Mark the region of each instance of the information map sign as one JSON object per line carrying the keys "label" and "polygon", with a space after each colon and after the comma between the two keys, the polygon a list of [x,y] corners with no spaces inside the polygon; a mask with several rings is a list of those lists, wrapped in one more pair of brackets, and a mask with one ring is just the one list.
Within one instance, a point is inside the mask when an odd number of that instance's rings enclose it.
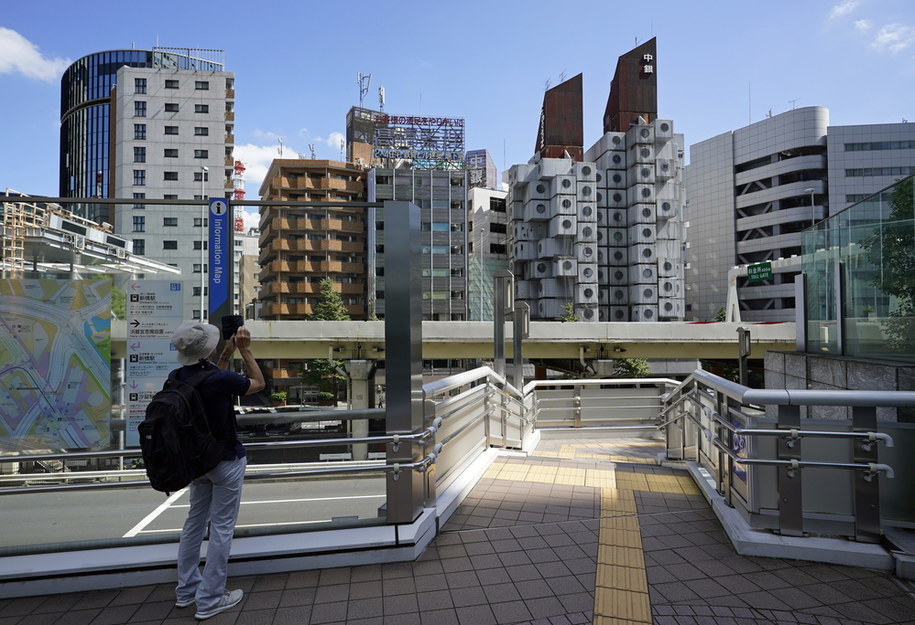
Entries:
{"label": "information map sign", "polygon": [[183,299],[182,281],[133,280],[128,282],[126,295],[127,339],[126,387],[125,391],[127,412],[126,446],[139,446],[137,426],[145,416],[145,409],[154,394],[161,389],[170,371],[178,366],[175,353],[170,343],[170,338],[175,329],[182,323]]}
{"label": "information map sign", "polygon": [[209,198],[209,295],[208,318],[212,324],[219,325],[221,316],[234,314],[232,297],[233,289],[232,283],[234,259],[233,226],[230,220],[231,214],[228,200],[224,198]]}

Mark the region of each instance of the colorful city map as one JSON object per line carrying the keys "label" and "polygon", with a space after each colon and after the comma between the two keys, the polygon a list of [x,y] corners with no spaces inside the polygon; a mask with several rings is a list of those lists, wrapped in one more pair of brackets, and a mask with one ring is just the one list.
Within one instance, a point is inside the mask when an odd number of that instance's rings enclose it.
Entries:
{"label": "colorful city map", "polygon": [[0,280],[0,451],[73,450],[90,450],[108,446],[110,436],[110,357],[112,280],[105,278],[80,280]]}

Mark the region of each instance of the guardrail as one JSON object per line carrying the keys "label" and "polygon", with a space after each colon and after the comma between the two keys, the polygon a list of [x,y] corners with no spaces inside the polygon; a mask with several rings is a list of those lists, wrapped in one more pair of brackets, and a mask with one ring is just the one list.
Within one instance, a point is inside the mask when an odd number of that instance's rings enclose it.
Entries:
{"label": "guardrail", "polygon": [[[783,389],[752,389],[699,370],[665,396],[659,427],[665,431],[668,457],[690,461],[707,472],[724,503],[739,510],[751,527],[772,529],[786,535],[852,536],[860,542],[879,542],[883,526],[912,524],[915,514],[899,501],[907,501],[915,480],[915,475],[893,471],[902,453],[915,442],[914,424],[877,420],[877,407],[915,407],[915,392]],[[850,417],[818,418],[812,407],[849,407]]]}

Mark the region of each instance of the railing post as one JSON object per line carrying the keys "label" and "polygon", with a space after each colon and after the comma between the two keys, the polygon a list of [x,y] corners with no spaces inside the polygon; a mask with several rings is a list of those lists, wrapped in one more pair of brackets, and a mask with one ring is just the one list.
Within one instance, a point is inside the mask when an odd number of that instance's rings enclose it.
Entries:
{"label": "railing post", "polygon": [[[802,469],[788,466],[779,466],[777,470],[777,481],[779,508],[779,531],[784,535],[803,536]],[[801,439],[786,433],[786,436],[780,436],[777,441],[777,459],[782,460],[801,460]],[[794,405],[780,405],[778,409],[778,429],[792,430],[800,428],[800,406]]]}
{"label": "railing post", "polygon": [[[376,362],[371,360],[347,360],[345,365],[350,377],[352,388],[351,397],[353,409],[361,409],[374,408],[375,400],[375,389],[374,378]],[[359,419],[349,422],[349,428],[352,436],[356,438],[369,436],[369,419]],[[368,456],[368,443],[357,443],[352,445],[352,460],[366,460]]]}
{"label": "railing post", "polygon": [[574,427],[582,427],[582,417],[581,394],[581,387],[578,385],[573,385],[574,392],[574,396],[573,400],[574,404]]}
{"label": "railing post", "polygon": [[[410,434],[419,432],[425,427],[422,382],[422,294],[419,263],[420,253],[420,212],[417,206],[408,202],[384,202],[385,234],[385,327],[386,429],[388,434]],[[417,472],[410,469],[397,472],[390,472],[387,477],[387,522],[392,523],[412,523],[422,511],[424,495],[424,478]],[[388,444],[387,464],[411,463],[420,459],[423,446],[411,440]]]}
{"label": "railing post", "polygon": [[[881,540],[880,531],[879,481],[878,472],[864,471],[855,471],[854,478],[855,526],[855,540],[862,542],[875,543]],[[876,408],[872,406],[860,407],[852,407],[852,427],[855,432],[875,432],[877,427]],[[860,464],[878,463],[878,442],[864,439],[854,441],[854,462]]]}

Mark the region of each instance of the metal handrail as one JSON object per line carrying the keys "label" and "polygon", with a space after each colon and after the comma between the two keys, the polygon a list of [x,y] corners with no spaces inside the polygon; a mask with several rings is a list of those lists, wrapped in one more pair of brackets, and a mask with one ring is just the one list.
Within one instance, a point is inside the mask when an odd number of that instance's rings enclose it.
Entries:
{"label": "metal handrail", "polygon": [[889,465],[880,463],[861,464],[855,463],[836,463],[816,461],[763,459],[753,458],[743,458],[739,456],[717,437],[712,437],[711,441],[713,445],[734,460],[735,464],[754,465],[787,466],[795,469],[807,467],[830,468],[835,468],[855,470],[865,470],[872,473],[882,472],[886,474],[886,477],[891,479],[895,477],[894,469]]}

